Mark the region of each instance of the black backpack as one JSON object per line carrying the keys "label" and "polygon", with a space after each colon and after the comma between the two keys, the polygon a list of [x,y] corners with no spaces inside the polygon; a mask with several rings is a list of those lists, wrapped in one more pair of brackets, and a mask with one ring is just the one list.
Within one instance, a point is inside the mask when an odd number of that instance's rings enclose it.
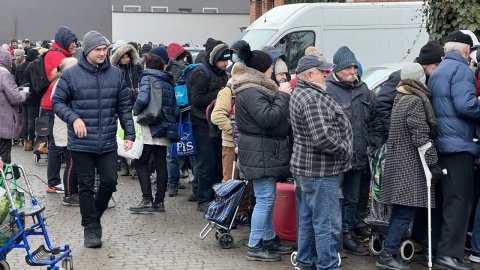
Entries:
{"label": "black backpack", "polygon": [[43,53],[40,57],[33,61],[29,63],[27,67],[30,78],[30,83],[34,91],[41,96],[46,92],[50,84],[48,77],[45,70],[44,59],[47,53],[53,50],[56,51],[61,51],[55,48],[50,48],[47,52]]}

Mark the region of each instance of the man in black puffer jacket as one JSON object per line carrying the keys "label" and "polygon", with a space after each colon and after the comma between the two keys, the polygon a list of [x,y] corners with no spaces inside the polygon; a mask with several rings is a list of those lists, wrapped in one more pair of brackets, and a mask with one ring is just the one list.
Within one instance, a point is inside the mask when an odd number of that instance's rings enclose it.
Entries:
{"label": "man in black puffer jacket", "polygon": [[[135,139],[135,133],[133,125],[132,110],[129,97],[121,71],[111,65],[107,57],[107,49],[109,42],[104,36],[95,31],[90,31],[83,38],[84,53],[76,66],[70,68],[64,71],[58,83],[55,93],[52,98],[53,110],[62,120],[68,124],[68,148],[71,152],[73,162],[77,168],[79,186],[80,208],[84,230],[84,245],[89,248],[101,248],[102,229],[100,220],[117,185],[117,145],[116,138],[118,117],[125,134],[124,147],[126,151],[130,150]],[[95,168],[98,172],[100,177],[100,184],[96,196],[94,196]]]}
{"label": "man in black puffer jacket", "polygon": [[206,108],[216,98],[218,93],[226,84],[228,80],[228,76],[226,70],[230,56],[230,51],[227,44],[215,39],[209,38],[206,43],[206,54],[202,63],[207,66],[209,75],[205,73],[202,67],[198,66],[193,69],[188,89],[188,95],[191,106],[191,118],[194,136],[196,141],[197,149],[197,154],[196,158],[197,162],[195,176],[198,182],[197,196],[198,196],[197,210],[203,212],[207,210],[210,202],[214,200],[214,193],[212,186],[216,183],[220,183],[223,177],[222,160],[222,141],[220,133],[217,137],[211,138],[208,123],[206,119]]}

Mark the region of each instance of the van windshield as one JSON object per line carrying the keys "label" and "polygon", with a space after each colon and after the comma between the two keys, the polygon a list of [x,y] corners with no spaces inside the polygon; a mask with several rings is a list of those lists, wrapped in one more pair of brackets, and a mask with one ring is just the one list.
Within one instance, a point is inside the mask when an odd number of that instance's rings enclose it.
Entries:
{"label": "van windshield", "polygon": [[253,30],[246,30],[239,35],[232,43],[232,44],[238,40],[242,39],[249,43],[251,50],[261,50],[267,43],[275,34],[279,30],[275,29],[257,29]]}

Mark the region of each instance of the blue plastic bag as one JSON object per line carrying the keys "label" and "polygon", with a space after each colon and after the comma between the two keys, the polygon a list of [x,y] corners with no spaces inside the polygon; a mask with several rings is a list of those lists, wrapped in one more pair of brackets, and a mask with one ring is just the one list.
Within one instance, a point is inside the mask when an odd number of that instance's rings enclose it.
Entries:
{"label": "blue plastic bag", "polygon": [[190,112],[188,115],[187,121],[182,122],[182,112],[180,115],[180,120],[177,126],[178,131],[180,139],[178,142],[173,142],[171,148],[170,158],[174,159],[179,158],[191,156],[195,156],[197,153],[195,140],[193,135],[193,131],[190,118]]}

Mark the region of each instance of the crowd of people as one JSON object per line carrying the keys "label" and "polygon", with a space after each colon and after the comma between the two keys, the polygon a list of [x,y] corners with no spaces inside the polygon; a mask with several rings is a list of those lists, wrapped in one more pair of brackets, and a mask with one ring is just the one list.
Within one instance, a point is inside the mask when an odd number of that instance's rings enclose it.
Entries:
{"label": "crowd of people", "polygon": [[[0,128],[0,162],[11,163],[11,140],[19,138],[19,106],[23,116],[22,138],[25,151],[32,151],[35,145],[35,118],[47,115],[51,132],[48,138],[47,193],[65,193],[63,204],[80,207],[85,247],[97,248],[102,246],[102,216],[116,190],[119,166],[137,173],[142,195],[140,202],[129,209],[134,213],[166,211],[165,196],[175,197],[183,186],[179,180],[185,169],[191,169],[193,177],[192,192],[188,200],[196,203],[196,210],[204,214],[215,197],[213,185],[233,179],[249,180],[234,223],[251,226],[246,260],[276,261],[293,250],[282,242],[273,227],[273,211],[277,195],[277,182],[293,178],[298,196],[297,212],[298,268],[303,269],[339,269],[339,254],[368,255],[370,250],[360,243],[372,236],[371,226],[363,221],[368,214],[371,174],[368,153],[384,147],[387,153],[382,177],[380,201],[391,206],[387,239],[375,265],[382,269],[410,270],[410,264],[399,256],[400,242],[408,236],[434,254],[434,265],[440,269],[474,269],[463,261],[467,232],[472,232],[471,262],[480,262],[480,216],[474,192],[475,178],[475,161],[480,155],[476,120],[480,118],[479,75],[471,63],[478,62],[476,38],[460,31],[449,34],[443,47],[432,40],[424,45],[415,61],[392,73],[378,94],[373,93],[362,79],[361,59],[347,46],[340,47],[332,57],[332,63],[314,47],[309,47],[299,60],[292,80],[285,54],[274,47],[252,50],[247,42],[240,40],[230,46],[211,37],[205,42],[205,52],[194,57],[181,45],[175,42],[167,46],[135,43],[118,40],[113,44],[99,32],[89,31],[80,43],[72,29],[62,26],[49,46],[33,47],[25,39],[20,50],[15,39],[5,50],[0,48],[0,102],[5,105],[0,108],[3,124]],[[172,143],[180,140],[176,124],[181,120],[191,122],[197,155],[180,159],[171,157]],[[432,199],[432,245],[428,246],[426,221],[427,183],[418,148],[428,143],[433,144],[424,155],[433,179]],[[39,57],[43,57],[50,87],[43,93],[38,89],[18,91],[30,82],[30,63]],[[117,155],[117,123],[124,130],[123,147],[126,152],[132,148],[137,132],[142,133],[143,149],[140,157],[129,163]],[[135,119],[151,104],[154,91],[161,91],[161,118],[135,128]],[[177,106],[175,84],[182,76],[182,70],[194,62],[199,64],[192,69],[188,84],[188,106]],[[214,100],[215,106],[208,119],[207,108]],[[66,163],[62,184],[60,173],[62,162]],[[94,192],[96,174],[99,179],[98,189]],[[212,124],[218,127],[220,132],[212,132]],[[152,174],[156,191],[152,190]]]}

